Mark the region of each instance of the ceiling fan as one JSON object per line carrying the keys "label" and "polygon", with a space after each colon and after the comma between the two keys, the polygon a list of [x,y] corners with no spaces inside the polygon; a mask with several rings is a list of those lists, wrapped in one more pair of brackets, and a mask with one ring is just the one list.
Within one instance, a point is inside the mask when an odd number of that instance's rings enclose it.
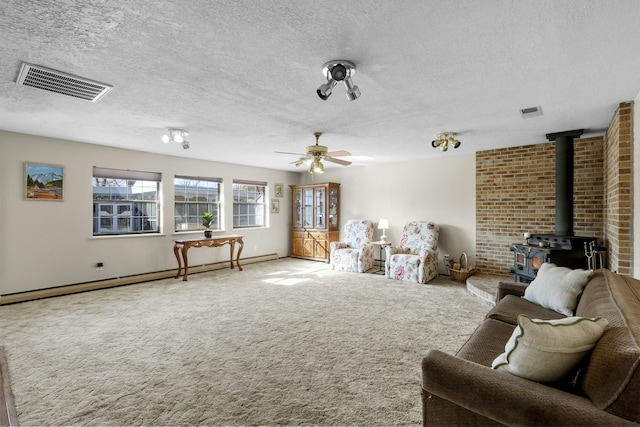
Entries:
{"label": "ceiling fan", "polygon": [[287,152],[275,152],[281,154],[292,154],[301,156],[299,159],[291,163],[297,166],[304,164],[310,164],[309,173],[324,173],[324,167],[320,160],[323,160],[345,166],[351,165],[351,162],[335,158],[336,157],[352,156],[350,152],[343,150],[340,151],[328,152],[328,147],[318,144],[322,132],[315,132],[314,135],[316,139],[315,145],[307,146],[306,154],[293,153]]}

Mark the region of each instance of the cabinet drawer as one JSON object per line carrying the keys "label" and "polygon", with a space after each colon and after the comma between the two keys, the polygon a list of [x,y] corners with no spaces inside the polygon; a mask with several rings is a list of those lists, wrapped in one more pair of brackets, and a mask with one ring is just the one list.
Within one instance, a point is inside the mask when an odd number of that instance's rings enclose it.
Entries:
{"label": "cabinet drawer", "polygon": [[323,232],[305,231],[293,230],[292,233],[292,237],[295,238],[313,239],[318,240],[327,240],[327,235],[328,233]]}

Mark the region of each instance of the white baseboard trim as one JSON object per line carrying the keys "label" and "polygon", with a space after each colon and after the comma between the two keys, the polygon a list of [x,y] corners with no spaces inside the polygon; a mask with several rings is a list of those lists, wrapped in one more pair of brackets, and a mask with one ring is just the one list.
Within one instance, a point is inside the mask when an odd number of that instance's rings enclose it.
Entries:
{"label": "white baseboard trim", "polygon": [[[167,270],[113,278],[90,282],[65,285],[44,289],[4,295],[0,296],[0,305],[3,305],[45,298],[120,286],[174,277],[177,273],[177,269]],[[189,266],[189,274],[215,270],[229,268],[229,261],[222,261],[214,263],[194,266]],[[241,265],[274,260],[279,259],[278,255],[274,253],[247,258],[241,258]],[[233,268],[237,269],[237,265]]]}

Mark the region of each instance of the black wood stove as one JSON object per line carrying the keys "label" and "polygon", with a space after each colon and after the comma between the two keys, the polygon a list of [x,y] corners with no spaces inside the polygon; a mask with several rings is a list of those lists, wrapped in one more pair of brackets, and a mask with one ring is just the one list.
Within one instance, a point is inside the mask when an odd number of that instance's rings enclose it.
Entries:
{"label": "black wood stove", "polygon": [[529,284],[536,277],[538,270],[542,264],[546,262],[575,269],[580,268],[586,269],[589,268],[588,261],[585,250],[585,242],[587,245],[587,251],[592,241],[597,243],[597,239],[593,237],[587,237],[573,236],[559,237],[554,235],[538,234],[534,234],[527,239],[527,243],[517,244],[513,244],[510,250],[514,252],[514,263],[510,270],[514,276],[514,280]]}
{"label": "black wood stove", "polygon": [[574,138],[581,136],[583,129],[545,135],[551,141],[555,141],[556,149],[556,215],[555,234],[532,234],[525,242],[513,244],[510,249],[514,254],[514,263],[510,270],[514,276],[514,280],[529,283],[536,277],[538,270],[543,263],[547,262],[570,268],[590,268],[588,255],[597,247],[596,237],[582,237],[573,235],[573,186]]}

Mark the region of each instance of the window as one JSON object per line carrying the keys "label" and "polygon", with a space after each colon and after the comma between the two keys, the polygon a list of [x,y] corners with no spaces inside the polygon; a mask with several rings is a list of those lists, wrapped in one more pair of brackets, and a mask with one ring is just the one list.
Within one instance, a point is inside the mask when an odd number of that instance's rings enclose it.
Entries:
{"label": "window", "polygon": [[215,230],[220,230],[220,188],[221,179],[215,178],[205,178],[195,177],[175,176],[174,181],[175,227],[175,231],[179,232],[181,231],[198,230],[206,228],[202,225],[202,213],[207,212],[211,212],[214,218],[213,222],[209,228]]}
{"label": "window", "polygon": [[265,225],[265,220],[266,210],[265,189],[267,184],[264,182],[258,182],[234,180],[233,185],[233,228],[260,227]]}
{"label": "window", "polygon": [[159,233],[159,203],[158,199],[161,177],[160,173],[112,169],[93,167],[93,235],[109,235]]}

